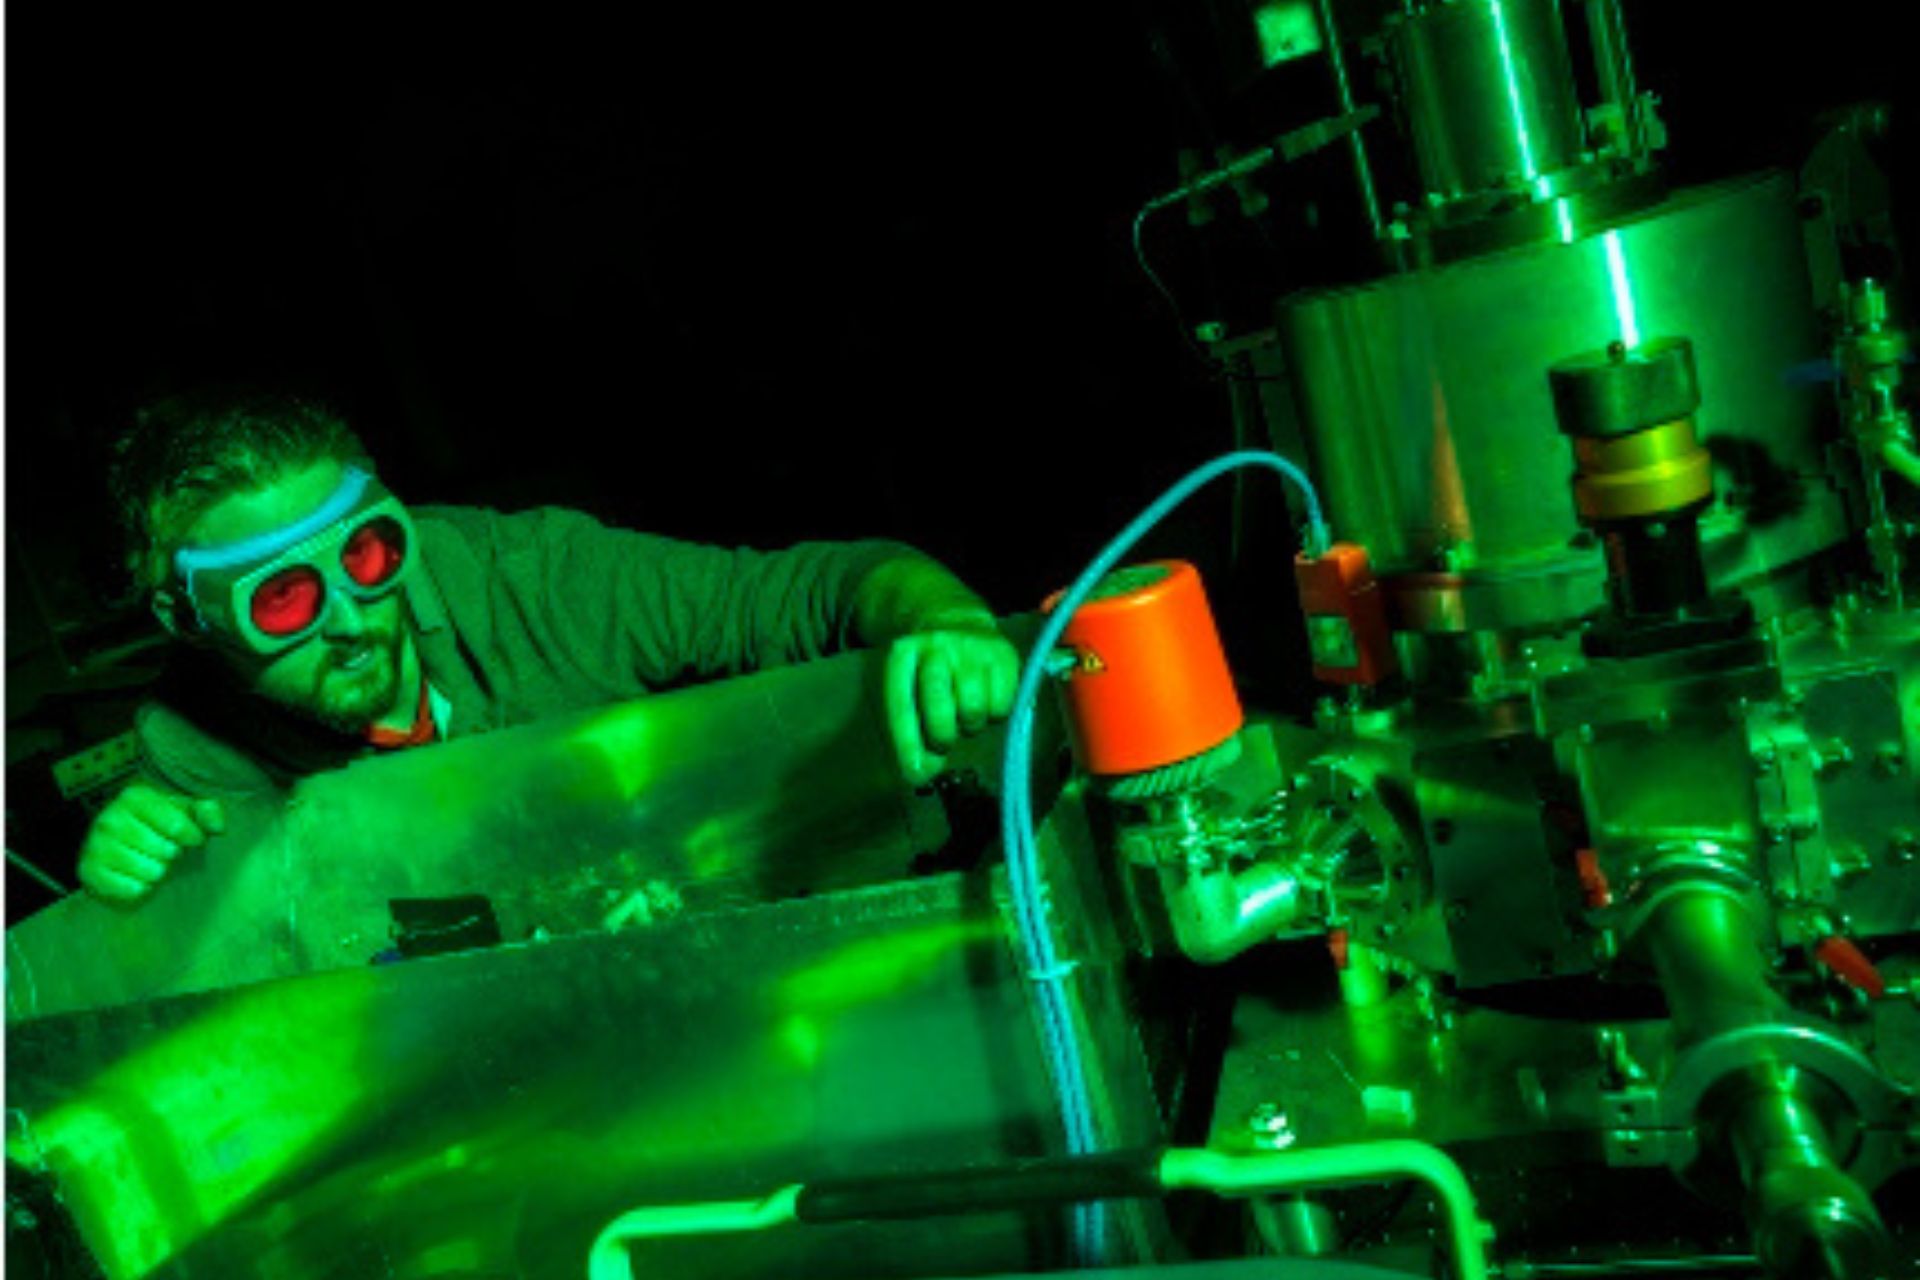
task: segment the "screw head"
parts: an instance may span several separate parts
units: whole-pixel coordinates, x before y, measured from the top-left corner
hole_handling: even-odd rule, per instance
[[[1263,1103],[1253,1109],[1247,1117],[1246,1126],[1255,1147],[1264,1150],[1282,1150],[1292,1146],[1298,1139],[1283,1108],[1275,1103]]]

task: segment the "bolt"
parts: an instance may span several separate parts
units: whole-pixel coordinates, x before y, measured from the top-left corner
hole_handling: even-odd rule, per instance
[[[1788,834],[1787,824],[1777,821],[1767,823],[1765,830],[1766,842],[1770,845],[1777,845],[1784,842]]]
[[[1773,745],[1769,744],[1761,747],[1754,751],[1752,757],[1754,765],[1763,773],[1771,771],[1777,763],[1777,753]]]
[[[1897,776],[1905,765],[1904,750],[1898,742],[1886,742],[1878,745],[1875,750],[1875,769],[1885,776]]]
[[[1900,863],[1910,863],[1920,856],[1920,835],[1908,828],[1899,828],[1890,833],[1893,856]]]
[[[1283,1109],[1276,1103],[1262,1103],[1249,1113],[1246,1124],[1252,1143],[1258,1150],[1283,1150],[1293,1145],[1297,1138]]]

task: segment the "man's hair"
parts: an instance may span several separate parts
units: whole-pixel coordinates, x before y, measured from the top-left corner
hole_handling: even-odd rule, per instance
[[[365,446],[341,417],[319,403],[287,393],[246,388],[210,387],[157,399],[136,412],[133,425],[115,444],[108,485],[126,537],[127,567],[135,586],[144,593],[166,583],[170,559],[188,530],[203,513],[232,493],[264,487],[285,475],[325,459],[371,467]]]

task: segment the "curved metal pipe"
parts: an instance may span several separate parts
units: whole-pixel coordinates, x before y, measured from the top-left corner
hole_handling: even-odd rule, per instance
[[[1225,870],[1195,871],[1164,864],[1157,868],[1167,916],[1177,945],[1186,956],[1201,964],[1220,964],[1232,959],[1256,944],[1275,938],[1296,923],[1301,913],[1301,885],[1296,877],[1273,863],[1258,863],[1237,873]]]
[[[1160,1163],[1160,1180],[1169,1189],[1205,1189],[1224,1196],[1243,1196],[1353,1184],[1412,1180],[1425,1184],[1441,1203],[1454,1264],[1460,1280],[1486,1280],[1489,1272],[1486,1248],[1492,1230],[1480,1220],[1472,1190],[1458,1164],[1439,1147],[1415,1141],[1387,1141],[1249,1155],[1229,1155],[1205,1149],[1167,1150]]]
[[[790,1222],[844,1220],[867,1215],[899,1217],[902,1199],[888,1187],[911,1183],[915,1216],[967,1212],[1019,1203],[1024,1198],[1039,1203],[1151,1194],[1156,1190],[1203,1190],[1233,1198],[1363,1183],[1418,1181],[1439,1199],[1458,1280],[1489,1280],[1487,1249],[1492,1230],[1480,1220],[1472,1190],[1459,1166],[1440,1148],[1421,1142],[1397,1140],[1283,1152],[1240,1154],[1185,1148],[1033,1162],[996,1169],[972,1169],[949,1175],[912,1175],[845,1188],[789,1186],[760,1199],[639,1208],[614,1220],[596,1237],[589,1259],[589,1280],[633,1280],[627,1244],[633,1240],[763,1230]],[[838,1201],[825,1216],[803,1209],[809,1195]]]
[[[599,1233],[589,1251],[588,1280],[634,1280],[627,1243],[643,1239],[758,1231],[795,1221],[801,1185],[790,1185],[760,1199],[643,1207],[623,1214]]]

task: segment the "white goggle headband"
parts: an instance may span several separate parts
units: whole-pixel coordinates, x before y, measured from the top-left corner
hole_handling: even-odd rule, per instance
[[[405,508],[369,472],[347,466],[340,485],[318,509],[293,524],[226,545],[178,550],[172,560],[178,587],[191,622],[199,631],[237,638],[257,654],[274,655],[300,643],[321,629],[329,608],[328,593],[337,590],[361,602],[378,599],[397,589],[411,571],[417,552],[414,529]],[[310,623],[288,634],[268,634],[253,621],[252,602],[256,589],[276,574],[299,565],[315,571],[323,588]],[[353,535],[376,520],[390,520],[399,532],[400,567],[376,584],[361,584],[347,572],[342,555]]]

